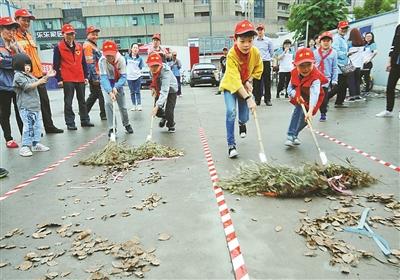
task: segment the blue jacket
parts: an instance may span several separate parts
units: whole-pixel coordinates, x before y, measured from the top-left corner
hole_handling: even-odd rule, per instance
[[[346,39],[338,34],[335,34],[334,38],[333,39],[333,46],[332,44],[333,49],[337,52],[337,61],[338,65],[343,66],[348,64],[348,55],[347,57],[348,51],[348,44]],[[340,72],[341,74],[340,68],[338,70],[340,75]]]
[[[329,56],[325,58],[324,63],[324,73],[323,73],[328,80],[327,84],[323,85],[323,87],[328,87],[330,83],[335,84],[339,83],[338,82],[338,73],[337,58],[337,54],[335,50],[332,50],[331,54]],[[315,64],[318,69],[321,61],[321,57],[317,49],[314,51],[315,63]]]
[[[14,71],[12,67],[12,54],[9,50],[5,48],[5,44],[2,38],[0,36],[0,91],[7,91],[12,92],[13,90],[13,85]]]

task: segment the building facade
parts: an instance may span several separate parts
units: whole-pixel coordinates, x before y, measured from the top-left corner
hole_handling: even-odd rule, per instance
[[[255,0],[250,13],[243,13],[239,0],[89,0],[85,1],[75,0],[64,1],[58,0],[37,0],[33,1],[19,0],[14,0],[13,3],[17,6],[29,9],[36,17],[33,27],[40,49],[48,49],[59,40],[61,27],[65,23],[71,23],[77,30],[77,38],[81,40],[85,37],[84,31],[87,25],[95,25],[101,29],[100,36],[101,40],[108,39],[113,39],[124,49],[129,48],[132,43],[147,43],[151,41],[152,34],[157,33],[161,34],[163,44],[172,45],[188,45],[188,39],[197,38],[201,53],[207,53],[220,52],[223,47],[232,45],[231,38],[235,24],[239,21],[249,16],[255,23],[261,22],[265,24],[267,34],[273,35],[277,32],[284,30],[289,16],[290,5],[294,0],[280,0],[276,1],[262,0]]]

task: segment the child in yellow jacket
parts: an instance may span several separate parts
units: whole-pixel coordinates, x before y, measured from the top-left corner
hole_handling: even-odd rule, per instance
[[[263,70],[263,66],[260,54],[257,48],[253,46],[253,38],[257,34],[252,23],[246,20],[238,22],[235,28],[234,42],[234,46],[228,53],[226,63],[226,70],[223,78],[220,84],[219,90],[224,93],[224,97],[226,108],[226,124],[228,148],[228,154],[230,158],[234,158],[238,156],[235,140],[234,130],[236,115],[236,107],[238,107],[239,119],[239,133],[242,138],[246,137],[246,123],[249,119],[249,109],[253,111],[256,109],[256,104],[252,96],[252,92],[253,88],[252,84],[253,78],[260,79]]]

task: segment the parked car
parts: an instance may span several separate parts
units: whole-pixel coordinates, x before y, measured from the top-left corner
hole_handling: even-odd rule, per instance
[[[150,85],[152,80],[148,66],[144,66],[141,71],[141,87],[144,88],[149,88]]]
[[[215,65],[211,63],[199,63],[193,65],[190,77],[190,86],[193,87],[196,85],[201,84],[210,84],[214,86],[218,86],[219,84],[219,78],[218,71]]]

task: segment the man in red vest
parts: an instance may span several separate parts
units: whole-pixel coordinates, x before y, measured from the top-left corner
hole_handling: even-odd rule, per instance
[[[92,127],[94,126],[90,121],[85,100],[85,86],[88,82],[87,76],[88,76],[87,66],[82,45],[75,41],[75,31],[72,25],[68,24],[64,24],[61,30],[64,38],[54,47],[53,63],[53,67],[57,72],[56,77],[59,83],[59,86],[62,86],[64,90],[64,116],[68,131],[69,130],[77,130],[75,123],[75,115],[72,109],[72,103],[75,90],[77,96],[79,107],[79,113],[82,127]]]

